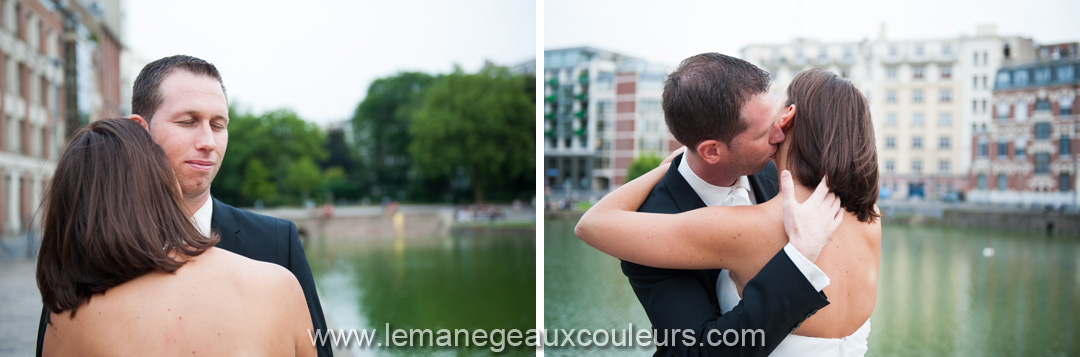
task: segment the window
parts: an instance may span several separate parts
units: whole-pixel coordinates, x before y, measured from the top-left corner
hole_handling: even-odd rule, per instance
[[[1005,158],[1008,156],[1007,149],[1007,141],[1004,139],[999,139],[999,141],[997,147],[997,156],[1000,158]]]
[[[1014,84],[1018,86],[1023,86],[1028,84],[1028,70],[1024,69],[1014,71]]]
[[[1024,122],[1028,117],[1028,104],[1022,100],[1015,103],[1014,108],[1014,118],[1019,122]]]
[[[895,113],[887,113],[885,121],[885,126],[892,127],[896,126],[897,124],[897,114]]]
[[[1022,157],[1026,155],[1026,137],[1019,137],[1015,139],[1014,148],[1014,157]]]
[[[888,52],[889,56],[893,56],[893,57],[897,56],[898,52],[896,45],[891,45],[889,48]]]
[[[950,44],[943,44],[942,47],[941,54],[947,56],[952,55],[952,48]]]
[[[940,67],[939,68],[939,72],[940,78],[945,79],[950,79],[952,74],[952,67],[950,66],[942,66]]]
[[[1067,65],[1063,66],[1057,68],[1057,81],[1071,81],[1074,76],[1074,67]]]
[[[948,127],[952,125],[952,120],[951,113],[945,112],[941,113],[939,113],[938,120],[937,122],[939,127]]]
[[[952,91],[949,89],[943,89],[939,91],[939,101],[942,102],[951,102],[952,96]]]
[[[977,53],[973,53],[973,63],[974,65],[978,65],[978,53],[976,52]]]
[[[950,149],[951,147],[951,138],[947,136],[940,136],[939,139],[938,148],[941,149]]]
[[[979,137],[978,140],[978,157],[983,158],[987,157],[987,153],[988,149],[987,147],[988,143],[987,144],[988,140],[986,137]]]
[[[1035,110],[1037,111],[1044,110],[1048,111],[1051,110],[1051,104],[1048,100],[1042,99],[1044,100],[1037,100],[1035,103]]]
[[[1067,192],[1071,191],[1072,182],[1071,175],[1067,173],[1062,173],[1059,177],[1059,183],[1058,187],[1061,192]]]
[[[987,110],[987,102],[984,98],[981,102],[981,109],[984,114]]]
[[[986,179],[986,175],[984,174],[979,174],[977,177],[977,185],[978,189],[983,190],[985,190],[987,185]]]
[[[1050,159],[1050,153],[1036,153],[1035,156],[1035,174],[1045,174],[1049,173]]]
[[[1003,120],[1008,118],[1010,110],[1010,103],[1003,101],[997,104],[997,118]]]
[[[914,113],[912,117],[912,121],[911,123],[913,127],[920,127],[924,126],[924,115],[921,113]]]
[[[613,87],[613,81],[614,75],[610,72],[599,72],[597,75],[596,83],[595,85],[597,89],[602,90],[611,90]]]
[[[946,174],[950,173],[951,166],[949,161],[948,161],[943,160],[938,162],[938,172],[942,174]]]
[[[997,179],[997,190],[1002,191],[1008,190],[1007,189],[1007,176],[1004,174],[998,174]]]
[[[892,149],[896,147],[896,138],[891,136],[885,138],[885,148],[890,149]]]
[[[914,160],[911,167],[913,172],[916,173],[921,173],[923,165],[921,160]]]
[[[1010,81],[1011,77],[1010,73],[1006,71],[1000,71],[997,76],[996,85],[1000,87],[1008,87],[1011,83]]]
[[[1059,153],[1058,151],[1059,156],[1070,156],[1071,152],[1071,139],[1068,135],[1062,134],[1059,140]]]
[[[913,90],[912,93],[912,102],[919,103],[923,102],[924,99],[923,90]]]
[[[987,79],[988,77],[984,75],[983,77],[982,75],[982,86],[984,89],[988,89],[988,84]]]
[[[891,172],[895,171],[895,161],[893,160],[886,160],[885,163],[885,171],[887,172]]]
[[[1071,109],[1073,102],[1073,97],[1062,97],[1059,101],[1059,115],[1065,116],[1067,115],[1071,115]]]
[[[1045,83],[1050,82],[1051,78],[1051,68],[1039,68],[1034,70],[1034,83]]]
[[[889,66],[885,68],[886,70],[886,78],[889,79],[896,79],[898,76],[898,67],[896,66]]]
[[[984,61],[982,61],[984,65],[988,64],[988,52],[984,51],[983,53],[982,60]]]
[[[914,79],[922,79],[924,76],[925,70],[925,66],[919,65],[917,66],[913,66],[912,69],[912,74]]]
[[[1050,139],[1050,134],[1051,128],[1050,123],[1037,123],[1035,126],[1035,140],[1041,140]]]
[[[915,46],[915,51],[914,51],[916,56],[923,56],[924,54],[924,49],[923,45],[920,44]]]
[[[894,90],[890,90],[886,91],[886,102],[889,103],[896,103],[897,101],[897,92]]]
[[[912,140],[912,148],[915,149],[921,149],[923,145],[922,137],[913,137]]]
[[[977,100],[972,100],[972,112],[976,112],[977,110],[977,104],[978,104]]]

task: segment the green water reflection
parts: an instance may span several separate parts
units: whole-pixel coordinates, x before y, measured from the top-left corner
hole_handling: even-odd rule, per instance
[[[1010,355],[1071,356],[1080,354],[1080,238],[930,227],[913,227],[885,225],[883,229],[881,265],[877,306],[871,319],[872,328],[868,356],[965,356]],[[545,322],[546,328],[626,328],[627,324],[649,328],[648,320],[618,267],[618,261],[594,250],[573,236],[573,221],[547,221],[545,229]],[[607,349],[590,350],[589,354],[624,355],[628,353],[650,354],[652,349]],[[571,355],[579,353],[569,349],[549,349],[551,355]]]
[[[535,234],[513,236],[474,236],[410,239],[399,247],[391,240],[357,242],[310,242],[305,248],[311,265],[329,327],[349,329],[379,329],[380,340],[387,322],[393,329],[519,329],[524,331],[535,327]],[[464,350],[412,348],[349,349],[351,353],[361,355],[491,354],[487,347],[474,348]],[[509,355],[535,354],[533,348],[508,348]]]

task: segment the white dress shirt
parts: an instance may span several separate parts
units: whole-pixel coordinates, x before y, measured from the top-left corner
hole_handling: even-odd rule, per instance
[[[196,227],[203,236],[210,237],[213,206],[212,202],[214,198],[208,197],[206,201],[200,209],[194,213],[191,219]]]
[[[729,196],[732,192],[733,187],[725,187],[712,185],[699,177],[690,167],[684,154],[681,159],[678,171],[700,197],[707,206],[727,206],[730,201]],[[812,262],[789,243],[783,249],[795,265],[804,275],[812,285],[819,292],[830,284],[830,279]],[[747,188],[749,204],[757,204],[758,201],[751,190],[747,176],[740,176],[735,185]]]

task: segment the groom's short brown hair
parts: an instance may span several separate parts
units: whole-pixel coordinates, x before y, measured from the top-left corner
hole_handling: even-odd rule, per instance
[[[662,103],[666,123],[671,134],[683,145],[692,148],[704,140],[717,140],[727,144],[736,136],[748,127],[748,123],[740,119],[741,108],[752,96],[769,90],[770,78],[769,73],[743,60],[717,53],[703,53],[683,60],[675,71],[670,74],[664,84]]]

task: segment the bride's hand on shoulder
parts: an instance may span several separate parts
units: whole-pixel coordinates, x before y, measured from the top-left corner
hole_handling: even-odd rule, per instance
[[[686,149],[685,145],[674,151],[667,157],[663,160],[662,159],[661,165],[671,163],[674,159],[676,157],[681,154],[685,152],[687,148]]]
[[[783,215],[784,227],[790,242],[796,249],[812,262],[816,262],[821,251],[831,238],[843,219],[843,210],[840,199],[827,188],[827,177],[823,177],[818,186],[808,199],[801,203],[796,202],[793,180],[789,171],[785,170],[780,174],[781,188],[783,199]]]

